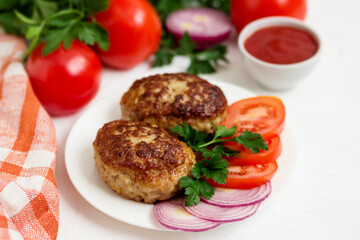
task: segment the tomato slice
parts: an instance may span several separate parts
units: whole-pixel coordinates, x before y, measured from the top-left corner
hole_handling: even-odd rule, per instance
[[[273,137],[265,140],[268,145],[268,150],[261,150],[261,148],[259,153],[252,153],[249,149],[243,148],[241,149],[239,153],[240,157],[228,157],[224,156],[222,157],[228,161],[230,165],[235,166],[237,166],[263,164],[276,161],[280,155],[282,151],[282,146],[280,137],[277,135]],[[243,145],[239,146],[239,148]]]
[[[285,109],[284,105],[280,99],[276,97],[268,96],[258,96],[260,97],[247,98],[236,102],[230,105],[227,110],[227,117],[222,124],[228,128],[236,126],[237,132],[235,135],[238,136],[244,131],[252,131],[261,134],[265,138],[267,138],[276,135],[280,135],[284,127],[285,117]]]
[[[211,179],[206,179],[212,186],[217,187],[237,189],[249,189],[257,187],[271,180],[277,170],[278,166],[276,162],[270,162],[266,164],[262,164],[242,166],[229,166],[228,168],[229,172],[228,177],[224,185],[216,183]]]

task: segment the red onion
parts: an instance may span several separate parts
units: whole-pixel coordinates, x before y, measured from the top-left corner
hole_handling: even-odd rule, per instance
[[[192,206],[190,207],[184,206],[184,208],[187,212],[196,217],[206,220],[219,223],[233,222],[242,220],[256,213],[257,210],[260,205],[260,203],[255,204],[246,206],[238,207],[222,207],[209,204],[201,201],[198,205]]]
[[[190,36],[196,43],[197,48],[208,48],[213,46],[227,39],[232,29],[232,25],[228,17],[223,13],[217,10],[209,8],[190,8],[186,9],[182,9],[175,11],[168,16],[165,23],[166,27],[170,33],[174,35],[179,40],[186,31]]]
[[[209,200],[202,197],[201,200],[212,205],[224,207],[228,207],[245,206],[254,204],[262,201],[270,195],[271,191],[271,184],[272,183],[268,182],[256,188],[250,189],[245,189],[243,190],[237,189],[215,188],[215,193]]]
[[[185,211],[183,207],[182,202],[175,199],[176,200],[171,200],[158,203],[155,205],[154,212],[156,219],[164,226],[171,229],[175,230],[179,230],[191,232],[196,232],[205,231],[216,227],[220,225],[220,223],[213,222],[202,219],[191,215]]]

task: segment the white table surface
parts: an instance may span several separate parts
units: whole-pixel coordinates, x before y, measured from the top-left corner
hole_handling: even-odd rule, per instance
[[[259,95],[275,95],[282,99],[287,109],[286,128],[284,133],[288,142],[283,142],[288,158],[280,161],[291,161],[292,171],[282,179],[274,178],[273,194],[266,200],[266,204],[253,216],[245,221],[220,227],[216,229],[201,233],[167,232],[143,229],[113,219],[94,208],[76,191],[67,174],[64,159],[64,148],[67,136],[73,124],[85,109],[78,113],[69,117],[53,118],[56,129],[59,148],[56,166],[56,177],[60,198],[60,223],[58,239],[158,239],[269,239],[360,239],[360,158],[358,154],[360,139],[360,30],[360,0],[309,0],[307,23],[318,31],[322,39],[323,47],[322,57],[313,73],[294,89],[282,92],[273,92],[260,87],[247,73],[236,45],[235,36],[228,41],[230,64],[224,66],[215,74],[210,77],[246,88]],[[160,69],[151,69],[148,61],[128,71],[104,70],[101,89],[96,97],[87,107],[91,107],[96,102],[115,92],[117,86],[129,87],[134,80],[158,71],[184,71],[188,63],[186,59],[177,57],[171,66]]]

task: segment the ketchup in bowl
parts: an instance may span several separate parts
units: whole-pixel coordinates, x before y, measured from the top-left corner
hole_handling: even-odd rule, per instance
[[[319,47],[317,42],[313,36],[308,32],[298,28],[286,26],[273,26],[267,27],[258,30],[248,37],[245,42],[245,49],[252,55],[257,58],[266,62],[278,64],[289,64],[301,62],[313,56],[318,51]]]

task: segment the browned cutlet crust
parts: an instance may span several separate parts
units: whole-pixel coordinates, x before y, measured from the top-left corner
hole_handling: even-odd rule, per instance
[[[98,132],[96,138],[93,144],[95,152],[95,161],[100,174],[104,180],[111,188],[127,198],[152,203],[158,200],[164,200],[175,196],[179,190],[178,182],[181,177],[191,175],[192,166],[195,162],[195,156],[191,149],[184,143],[180,141],[166,131],[154,125],[147,124],[143,122],[136,122],[121,120],[106,123]]]
[[[210,131],[213,122],[218,125],[226,116],[227,101],[221,89],[218,87],[197,76],[185,73],[170,74],[154,75],[135,81],[131,87],[123,96],[121,100],[122,118],[129,120],[133,120],[144,121],[150,123],[154,123],[168,130],[177,125],[185,122],[199,130]]]

